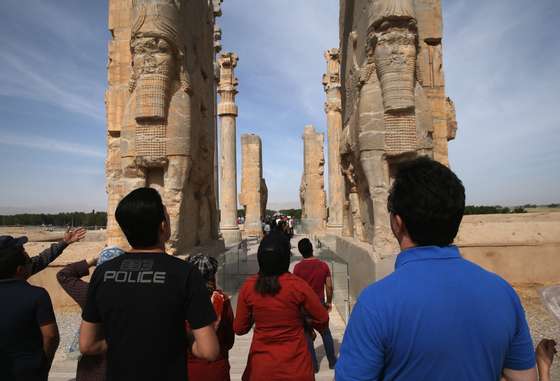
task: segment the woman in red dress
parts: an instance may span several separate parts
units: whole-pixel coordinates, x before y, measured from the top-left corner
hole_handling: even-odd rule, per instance
[[[218,320],[214,323],[220,347],[220,355],[216,361],[210,362],[200,359],[189,353],[187,366],[188,374],[188,380],[193,381],[201,380],[208,381],[230,381],[230,366],[228,357],[228,353],[234,344],[233,319],[233,313],[230,298],[223,291],[216,288],[216,281],[215,277],[218,267],[218,263],[215,258],[203,255],[197,255],[188,259],[188,262],[194,265],[200,272],[202,276],[206,281],[210,297]]]
[[[314,381],[313,367],[304,332],[304,314],[312,327],[320,331],[326,327],[328,322],[328,314],[311,288],[305,281],[289,273],[290,255],[290,243],[283,233],[275,231],[263,239],[258,250],[259,275],[249,277],[242,287],[239,294],[234,328],[235,334],[242,335],[248,333],[254,324],[254,333],[246,367],[242,381],[279,381],[283,380],[298,381]]]

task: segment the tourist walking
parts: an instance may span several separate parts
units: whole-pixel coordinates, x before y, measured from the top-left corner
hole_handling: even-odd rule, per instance
[[[181,259],[165,254],[165,243],[170,237],[169,217],[158,192],[150,188],[140,188],[131,192],[120,201],[115,212],[115,216],[132,249],[128,252],[97,267],[91,277],[80,333],[80,349],[83,354],[96,355],[107,351],[107,380],[130,381],[156,380],[183,381],[187,379],[186,342],[190,340],[189,348],[195,356],[211,361],[215,360],[220,353],[213,324],[216,318],[205,283],[197,269]],[[192,337],[186,337],[185,320],[190,324]]]
[[[235,337],[233,329],[233,321],[234,317],[230,297],[221,290],[216,287],[216,275],[218,268],[218,262],[215,258],[204,255],[196,255],[189,258],[188,262],[198,269],[206,283],[208,294],[218,318],[214,324],[220,348],[220,353],[217,359],[211,362],[197,357],[190,353],[188,355],[188,379],[193,380],[216,381],[230,381],[230,376],[229,351],[233,346]]]
[[[289,272],[290,256],[290,243],[282,231],[273,231],[260,242],[257,255],[260,273],[247,279],[239,293],[234,328],[235,334],[242,335],[248,333],[254,325],[253,337],[245,371],[242,378],[245,381],[288,381],[314,381],[313,367],[304,332],[304,315],[308,316],[311,326],[320,331],[328,325],[328,314],[311,288],[305,281]]]
[[[305,280],[311,287],[327,311],[330,312],[332,308],[333,288],[331,273],[328,264],[313,256],[313,245],[309,239],[303,238],[298,243],[298,250],[304,259],[294,266],[293,274]],[[320,331],[325,351],[330,369],[334,369],[336,362],[334,343],[328,324],[325,329]],[[309,349],[312,357],[314,371],[318,373],[319,367],[313,343],[313,338],[309,335],[307,335]]]
[[[443,165],[424,157],[401,164],[389,193],[388,202],[391,229],[399,244],[401,251],[396,260],[394,272],[363,290],[354,307],[345,332],[335,373],[336,381],[357,380],[419,380],[490,381],[499,380],[502,375],[508,380],[536,381],[535,355],[524,311],[518,296],[510,285],[501,278],[462,258],[459,249],[452,244],[458,230],[465,208],[465,195],[463,185],[453,172]]]
[[[103,263],[124,254],[124,250],[114,247],[108,247],[102,250],[98,257],[94,257],[87,260],[82,260],[67,265],[57,273],[57,279],[60,285],[65,291],[79,306],[82,310],[85,308],[89,283],[81,279],[82,278],[89,275],[89,268]],[[76,381],[101,381],[105,380],[106,366],[106,358],[105,353],[97,355],[84,355],[79,357],[76,373]]]

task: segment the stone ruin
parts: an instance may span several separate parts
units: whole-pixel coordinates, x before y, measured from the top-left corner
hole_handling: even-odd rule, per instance
[[[260,137],[254,134],[244,134],[241,136],[242,154],[242,175],[241,192],[239,196],[239,201],[245,211],[245,218],[243,230],[244,237],[262,237],[262,222],[266,214],[266,208],[268,196],[268,190],[263,176],[262,155],[262,145]]]
[[[114,211],[119,200],[134,188],[148,186],[156,188],[162,195],[170,216],[172,235],[168,249],[170,254],[187,254],[192,247],[213,242],[218,238],[218,216],[216,195],[215,164],[216,131],[215,126],[215,90],[214,65],[215,49],[219,49],[219,34],[214,21],[220,14],[220,0],[208,2],[195,2],[183,0],[109,0],[109,27],[110,33],[108,75],[109,86],[106,94],[108,150],[106,164],[108,203],[108,243],[127,247],[126,242],[114,218]]]
[[[340,235],[342,231],[343,223],[343,214],[345,191],[344,179],[341,171],[340,150],[340,141],[342,129],[342,109],[341,94],[340,71],[340,58],[339,49],[329,49],[325,54],[327,69],[322,81],[326,95],[325,109],[327,120],[328,164],[328,180],[329,186],[328,209],[328,221],[327,225],[329,232]]]
[[[391,181],[400,163],[420,155],[426,155],[448,165],[447,142],[455,137],[457,127],[454,104],[446,97],[442,63],[442,28],[441,5],[439,0],[341,0],[340,53],[333,49],[327,54],[330,60],[340,59],[340,77],[342,89],[342,129],[339,143],[341,168],[345,181],[345,201],[343,211],[343,235],[372,245],[375,255],[382,257],[396,253],[397,247],[391,233],[387,208],[387,197]],[[333,122],[329,118],[329,129]]]
[[[112,36],[109,46],[109,87],[106,94],[108,136],[107,140],[108,244],[127,245],[114,219],[114,209],[121,198],[135,187],[150,186],[159,190],[169,211],[173,233],[169,245],[170,254],[187,254],[193,247],[213,242],[219,238],[218,225],[227,244],[236,243],[242,238],[237,224],[236,146],[237,82],[234,72],[238,59],[234,53],[215,54],[221,50],[221,30],[216,23],[221,1],[191,2],[184,0],[109,0],[109,27]],[[327,207],[323,177],[323,136],[307,125],[304,135],[305,166],[300,190],[304,230],[315,233],[330,232],[370,244],[381,257],[395,251],[395,244],[388,225],[387,192],[399,164],[419,155],[428,155],[448,166],[447,143],[456,136],[455,105],[445,94],[442,60],[442,21],[440,0],[341,0],[340,48],[325,52],[327,70],[323,77],[326,100],[329,170],[329,198]],[[256,184],[256,197],[250,187],[243,186],[240,198],[248,213],[246,233],[255,234],[266,205],[266,186],[262,180],[262,154],[259,146],[259,159],[252,169],[243,169],[243,179]],[[218,181],[217,129],[216,114],[220,120],[221,173]],[[218,182],[220,186],[220,216],[218,212]]]
[[[234,70],[237,65],[238,59],[236,53],[222,53],[218,60],[219,80],[218,93],[220,96],[220,101],[218,105],[218,114],[220,121],[221,172],[220,173],[220,230],[227,246],[241,241],[241,234],[237,222],[237,192],[236,143],[237,139],[236,126],[236,118],[238,114],[238,109],[235,101],[235,97],[237,90],[238,81],[234,74]]]
[[[315,235],[325,233],[327,212],[326,201],[326,195],[324,189],[324,152],[323,148],[324,140],[324,133],[317,133],[312,125],[307,125],[304,129],[303,139],[304,145],[304,169],[301,181],[300,192],[300,199],[302,211],[301,224],[304,233]]]

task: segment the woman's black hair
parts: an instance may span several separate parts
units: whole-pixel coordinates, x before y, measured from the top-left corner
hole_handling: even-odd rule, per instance
[[[257,257],[259,265],[259,272],[255,286],[256,292],[264,296],[267,295],[274,296],[280,291],[281,287],[278,279],[280,275],[289,271],[290,258],[291,254],[290,249],[291,249],[290,242],[283,233],[277,231],[273,231],[262,240],[259,246]]]

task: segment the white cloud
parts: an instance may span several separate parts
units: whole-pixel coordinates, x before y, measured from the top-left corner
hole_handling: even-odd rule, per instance
[[[63,141],[56,139],[52,139],[39,136],[27,135],[18,135],[10,133],[4,133],[0,135],[0,144],[14,146],[22,147],[29,150],[41,150],[62,153],[68,153],[73,155],[89,157],[100,159],[105,158],[105,152],[99,148],[77,143]]]

